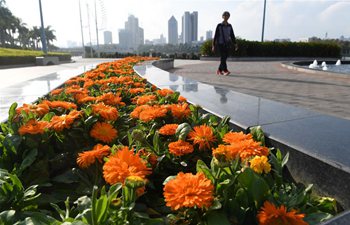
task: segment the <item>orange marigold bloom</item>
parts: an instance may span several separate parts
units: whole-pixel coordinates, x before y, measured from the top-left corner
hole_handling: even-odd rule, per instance
[[[139,119],[145,122],[148,122],[157,118],[160,118],[166,116],[167,110],[167,109],[159,107],[160,106],[153,106],[153,107],[143,110],[139,115]]]
[[[223,140],[226,143],[231,144],[246,140],[252,140],[252,135],[250,134],[245,134],[242,132],[229,132],[224,135]]]
[[[159,131],[160,134],[169,136],[174,135],[175,135],[176,131],[178,127],[178,124],[166,124],[160,128]]]
[[[36,121],[35,119],[31,119],[25,124],[20,127],[18,131],[20,135],[31,134],[43,134],[48,127],[49,127],[49,123],[46,121]]]
[[[181,119],[190,115],[191,114],[191,110],[189,108],[187,103],[183,104],[176,104],[170,105],[170,109],[174,117],[178,119]]]
[[[282,225],[280,224],[287,225],[309,225],[303,219],[305,216],[305,214],[297,214],[297,211],[292,209],[291,211],[287,212],[286,206],[282,205],[279,207],[277,207],[273,204],[265,200],[264,204],[261,209],[257,216],[258,221],[260,225]]]
[[[215,158],[220,159],[220,157],[224,157],[227,161],[233,160],[237,157],[239,156],[241,150],[240,146],[236,145],[219,145],[217,148],[213,149],[212,155],[213,154]]]
[[[59,95],[61,93],[63,93],[61,92],[65,89],[61,88],[57,88],[57,89],[51,91],[50,94],[53,95]]]
[[[182,208],[191,208],[195,207],[202,208],[208,208],[212,205],[214,198],[214,186],[210,180],[206,178],[203,173],[198,173],[194,175],[190,173],[186,173],[180,172],[176,177],[165,184],[164,189],[164,196],[167,206],[174,210],[178,210]]]
[[[114,121],[117,120],[117,119],[119,115],[117,109],[111,106],[108,106],[103,103],[93,104],[92,107],[93,113],[98,114],[103,118],[106,120]]]
[[[137,106],[130,114],[131,118],[135,118],[133,119],[139,118],[140,113],[144,110],[152,108],[152,106],[148,105],[140,105],[142,106]]]
[[[143,179],[145,179],[147,175],[151,174],[151,169],[147,167],[145,162],[140,158],[138,154],[134,154],[133,151],[129,150],[128,147],[124,147],[114,155],[110,156],[108,160],[103,167],[103,175],[106,182],[110,184],[114,184],[119,182],[124,184],[126,178],[130,176],[137,176]]]
[[[86,168],[93,164],[97,159],[101,164],[102,162],[103,157],[108,156],[110,153],[110,147],[107,145],[98,144],[94,146],[92,150],[83,152],[78,154],[77,163],[80,168]]]
[[[166,89],[157,90],[157,94],[159,94],[159,95],[164,97],[168,95],[170,95],[174,93],[174,91],[170,89],[168,89],[164,88]]]
[[[267,147],[263,146],[260,145],[260,142],[257,142],[251,139],[252,140],[247,140],[236,143],[242,150],[240,152],[240,156],[241,160],[245,160],[255,156],[268,156],[269,152],[269,150]],[[235,145],[234,143],[233,145]]]
[[[16,113],[19,114],[22,112],[20,111],[24,111],[28,113],[31,112],[40,116],[42,116],[49,112],[49,106],[46,104],[43,103],[35,105],[29,104],[23,104],[23,106],[16,109]]]
[[[169,143],[168,145],[169,151],[172,154],[176,156],[180,156],[192,153],[194,150],[193,146],[189,143],[185,141],[181,140],[177,140],[179,141]]]
[[[154,101],[158,98],[154,95],[146,95],[138,97],[136,102],[137,104],[138,105],[142,105],[146,104],[151,101]]]
[[[77,101],[79,104],[83,104],[87,102],[89,102],[96,101],[96,97],[89,96],[88,94],[83,94],[82,93],[74,95],[74,97]]]
[[[111,124],[103,122],[97,122],[93,127],[90,132],[90,136],[98,140],[100,140],[106,143],[110,143],[116,138],[118,133],[117,131]]]
[[[125,104],[126,103],[122,102],[122,99],[119,94],[114,94],[110,92],[105,94],[104,94],[98,97],[97,96],[97,101],[101,102],[101,101],[108,105],[119,105],[124,106]]]
[[[76,109],[77,107],[77,105],[73,103],[64,101],[51,101],[45,100],[41,103],[47,104],[50,108],[57,108],[72,109]]]
[[[136,94],[145,92],[145,89],[143,88],[131,88],[130,90],[129,88],[129,93],[132,94]]]
[[[186,102],[187,100],[185,97],[181,96],[178,97],[178,102]]]
[[[66,128],[68,129],[72,125],[75,120],[81,116],[81,112],[76,110],[72,110],[68,115],[54,116],[52,118],[50,122],[50,128],[58,132],[59,132]]]
[[[210,145],[216,141],[216,139],[213,133],[212,128],[206,125],[199,125],[201,126],[196,126],[192,129],[195,129],[188,134],[190,140],[192,140],[194,144],[198,144],[200,150],[209,149],[210,149]]]

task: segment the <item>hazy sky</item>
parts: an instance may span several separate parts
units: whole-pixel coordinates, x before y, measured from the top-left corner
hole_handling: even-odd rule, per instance
[[[159,38],[162,33],[167,39],[167,26],[168,20],[173,14],[178,22],[179,35],[181,31],[181,17],[185,11],[198,11],[198,37],[205,36],[206,30],[214,30],[217,24],[222,21],[221,16],[223,11],[230,11],[231,17],[229,21],[233,26],[236,36],[250,40],[261,40],[261,35],[263,8],[263,0],[96,0],[97,10],[97,18],[99,30],[99,42],[103,44],[103,30],[109,30],[113,32],[113,42],[118,43],[118,30],[124,28],[124,24],[131,13],[139,19],[139,24],[144,30],[145,39]],[[337,38],[341,36],[350,37],[350,0],[267,0],[265,31],[265,39],[272,40],[276,38],[290,38],[295,41],[312,36],[324,37],[327,32],[329,38]],[[79,0],[41,0],[45,26],[51,25],[56,32],[57,40],[54,44],[62,47],[66,46],[68,40],[81,43],[81,36],[79,10]],[[6,0],[7,5],[14,15],[20,18],[29,26],[40,26],[39,5],[39,0]],[[91,34],[92,43],[96,42],[96,32],[94,6],[94,0],[81,0],[83,28],[85,42],[89,42],[88,20],[87,5],[89,5]]]

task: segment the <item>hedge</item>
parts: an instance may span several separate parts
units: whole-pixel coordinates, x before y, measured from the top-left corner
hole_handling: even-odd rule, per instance
[[[6,65],[27,64],[32,64],[36,62],[36,57],[41,56],[43,56],[43,52],[39,51],[25,50],[12,49],[4,48],[0,48],[0,65]],[[71,54],[65,53],[63,53],[49,52],[48,56],[55,56],[59,58],[59,61],[70,61],[71,59]]]
[[[341,48],[337,44],[329,43],[324,43],[312,42],[308,43],[300,42],[266,42],[250,41],[238,39],[237,42],[239,49],[235,53],[232,48],[233,55],[239,57],[336,57],[334,58],[340,57],[341,53]],[[218,52],[213,53],[211,49],[212,47],[212,40],[207,40],[209,41],[204,42],[200,50],[202,56],[219,56]]]

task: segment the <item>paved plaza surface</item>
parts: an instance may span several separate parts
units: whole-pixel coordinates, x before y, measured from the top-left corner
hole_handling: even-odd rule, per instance
[[[234,91],[268,99],[310,109],[316,111],[341,118],[350,119],[350,76],[333,74],[299,72],[299,71],[288,69],[281,66],[281,62],[272,61],[266,62],[259,61],[239,62],[228,62],[228,67],[232,74],[228,76],[219,76],[215,74],[219,63],[218,61],[193,61],[175,60],[174,68],[168,71],[178,75],[186,77],[205,83],[229,89]]]

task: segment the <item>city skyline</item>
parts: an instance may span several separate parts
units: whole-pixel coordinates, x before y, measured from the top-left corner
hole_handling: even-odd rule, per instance
[[[144,38],[151,40],[157,38],[163,33],[168,40],[167,23],[172,14],[178,20],[180,32],[181,17],[185,11],[198,11],[199,16],[198,27],[198,37],[206,36],[206,31],[215,29],[216,25],[222,21],[221,16],[222,12],[226,10],[231,12],[231,17],[229,21],[232,25],[237,36],[248,40],[260,40],[262,20],[263,4],[262,0],[173,0],[149,0],[141,1],[131,0],[123,2],[118,2],[110,0],[96,0],[98,11],[99,39],[103,41],[103,32],[108,30],[113,32],[113,43],[118,43],[118,31],[123,28],[125,19],[131,14],[139,18],[140,25],[144,30]],[[265,31],[265,40],[269,40],[289,38],[293,41],[314,36],[324,38],[327,32],[329,38],[338,38],[342,35],[350,38],[350,26],[348,26],[350,6],[350,0],[283,0],[277,1],[267,0],[267,5]],[[79,12],[79,0],[61,0],[60,2],[52,0],[42,0],[43,12],[45,26],[50,25],[56,32],[57,40],[54,44],[61,47],[67,46],[67,41],[81,43]],[[22,1],[18,0],[6,0],[6,4],[15,16],[20,18],[28,27],[40,26],[37,0]],[[81,0],[84,34],[87,38],[87,3],[89,3],[92,35],[92,43],[96,42],[94,14],[94,0]]]

